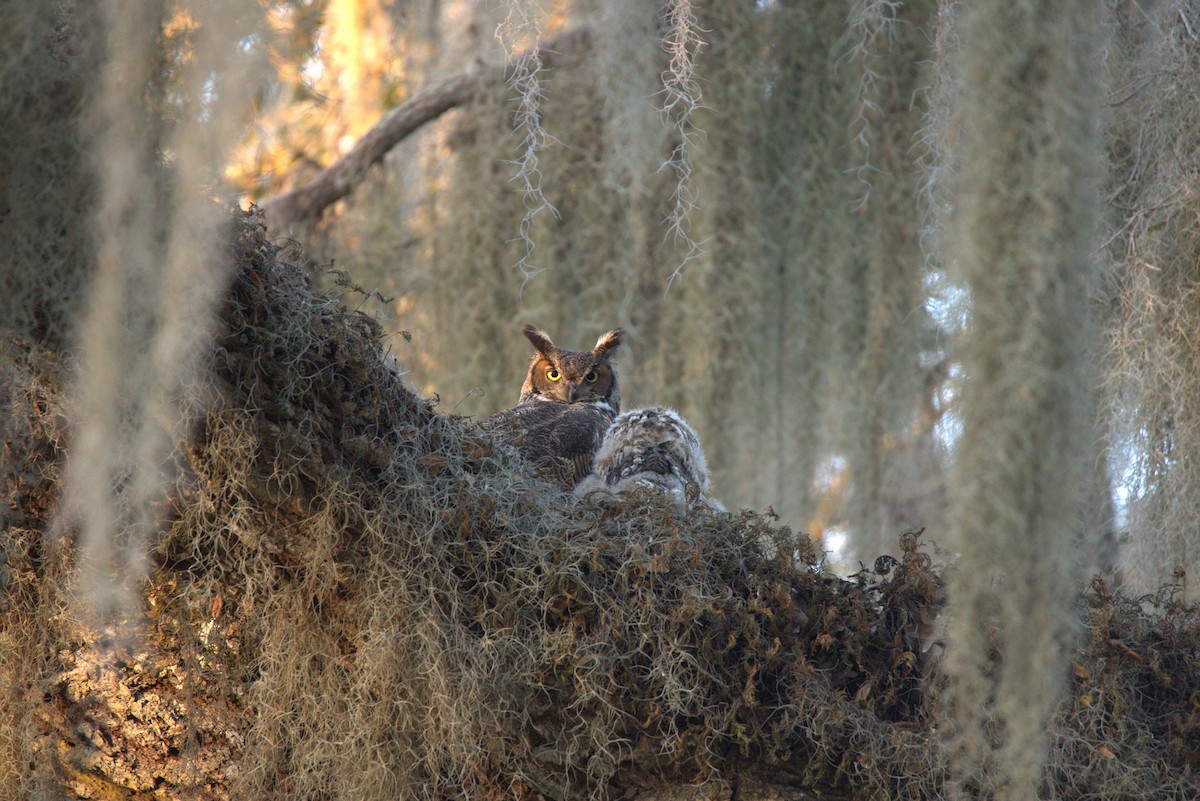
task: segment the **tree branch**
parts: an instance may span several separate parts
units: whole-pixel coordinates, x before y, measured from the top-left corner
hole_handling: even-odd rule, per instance
[[[354,191],[372,166],[380,162],[390,150],[411,134],[447,111],[468,102],[481,90],[510,80],[520,62],[531,51],[524,51],[504,63],[487,65],[480,69],[470,69],[444,79],[396,107],[359,140],[350,151],[307,184],[267,200],[261,207],[272,230],[283,231],[294,223],[317,220],[325,208]],[[563,32],[538,44],[544,67],[555,67],[584,58],[593,40],[590,26],[580,26]]]

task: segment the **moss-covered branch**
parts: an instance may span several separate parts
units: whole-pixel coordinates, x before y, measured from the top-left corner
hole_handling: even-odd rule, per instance
[[[327,207],[353,192],[372,166],[378,163],[402,140],[446,112],[467,102],[483,90],[508,82],[529,54],[515,54],[506,63],[479,65],[443,79],[397,106],[369,131],[343,156],[308,183],[263,202],[264,212],[274,231],[285,231],[297,223],[316,221]],[[567,30],[539,44],[537,48],[544,66],[552,66],[584,57],[590,45],[592,33],[590,28],[582,26]]]
[[[846,580],[826,575],[808,541],[751,512],[681,519],[652,497],[608,508],[576,503],[462,421],[444,416],[409,390],[372,320],[310,290],[300,269],[279,261],[258,220],[248,217],[235,222],[236,271],[195,413],[177,427],[179,474],[168,497],[148,579],[137,583],[141,605],[100,627],[88,623],[74,594],[74,537],[50,525],[72,407],[52,355],[10,343],[5,352],[6,530],[0,661],[4,694],[0,776],[20,797],[405,798],[947,798],[937,679],[926,687],[927,643],[941,584],[914,533],[902,538],[903,555]],[[1163,787],[1197,786],[1188,758],[1200,728],[1185,700],[1198,689],[1186,657],[1200,637],[1196,611],[1169,601],[1150,613],[1101,592],[1082,603],[1094,639],[1075,656],[1073,703],[1061,710],[1055,726],[1055,798],[1082,798],[1140,787],[1152,773]]]

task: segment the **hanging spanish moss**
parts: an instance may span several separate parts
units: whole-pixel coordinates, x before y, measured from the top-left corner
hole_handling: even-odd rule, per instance
[[[0,129],[0,269],[0,395],[0,484],[36,502],[0,504],[0,591],[0,604],[27,604],[32,613],[7,620],[0,631],[0,784],[11,797],[53,797],[57,788],[53,779],[29,779],[28,758],[37,749],[36,706],[46,690],[46,677],[52,675],[63,610],[69,605],[71,569],[67,549],[46,547],[27,511],[34,503],[51,507],[62,477],[59,467],[34,468],[37,459],[60,451],[65,423],[61,401],[49,400],[50,386],[62,386],[62,370],[54,367],[58,354],[72,342],[81,296],[92,274],[95,252],[88,224],[95,200],[95,185],[83,144],[86,137],[78,124],[101,44],[93,34],[98,21],[90,3],[4,3],[0,39],[0,109],[6,122]],[[18,589],[12,586],[15,565],[37,560],[46,582]],[[31,408],[42,411],[34,425],[21,426]]]
[[[179,414],[177,401],[187,382],[222,280],[221,235],[229,217],[211,199],[220,182],[221,155],[236,139],[247,106],[246,39],[252,30],[240,3],[207,4],[194,11],[153,1],[115,4],[6,4],[2,36],[11,36],[0,76],[0,102],[10,111],[3,135],[5,255],[3,317],[5,480],[17,478],[35,493],[56,489],[55,527],[50,538],[33,538],[23,511],[5,506],[3,559],[24,558],[38,565],[37,614],[18,623],[0,653],[0,674],[8,691],[0,754],[0,773],[20,797],[39,797],[47,772],[26,770],[19,757],[36,749],[34,709],[53,673],[57,641],[95,637],[82,618],[136,609],[127,580],[141,578],[147,546],[146,526],[168,477],[161,472]],[[69,440],[71,465],[23,478],[33,440],[17,424],[31,404],[45,412],[38,430],[50,434],[60,458]],[[53,403],[21,386],[59,387],[74,384]]]
[[[838,68],[856,77],[859,91],[853,123],[855,170],[860,198],[855,209],[860,232],[855,249],[863,263],[856,271],[859,309],[848,316],[862,321],[861,342],[848,387],[850,409],[844,434],[852,487],[847,515],[854,551],[866,558],[894,549],[895,532],[933,522],[938,473],[935,460],[927,458],[933,431],[920,413],[928,398],[923,366],[932,356],[931,326],[925,312],[924,261],[917,235],[926,213],[920,201],[916,163],[921,158],[918,137],[924,114],[924,87],[929,83],[929,26],[936,10],[934,2],[898,3],[867,0],[852,5],[847,32],[848,50]]]
[[[570,348],[592,343],[600,332],[620,324],[629,331],[631,344],[622,360],[626,377],[637,372],[642,343],[653,339],[656,324],[645,306],[660,299],[664,283],[643,265],[662,262],[663,189],[670,176],[654,174],[661,163],[666,132],[653,101],[664,60],[658,56],[656,11],[641,5],[635,10],[606,7],[587,51],[564,54],[569,64],[620,64],[612,73],[573,68],[545,70],[536,120],[548,137],[536,161],[544,198],[557,212],[530,215],[518,182],[511,179],[523,145],[512,132],[520,101],[509,86],[481,86],[469,107],[440,121],[378,177],[380,192],[352,201],[353,240],[331,225],[330,238],[354,245],[351,251],[329,250],[341,265],[379,275],[402,255],[409,256],[403,273],[394,272],[385,290],[397,294],[398,324],[413,333],[412,346],[397,344],[421,386],[438,394],[447,410],[479,417],[515,402],[529,347],[519,333],[524,323],[535,323]],[[469,24],[446,35],[459,38],[494,28],[499,23],[477,7]],[[636,381],[626,393],[626,401],[638,401]],[[568,14],[561,24],[574,25],[576,15]],[[525,229],[529,242],[515,233]]]
[[[851,527],[862,553],[886,549],[898,526],[927,523],[937,470],[927,455],[931,428],[918,425],[925,400],[921,363],[928,350],[917,232],[921,218],[913,146],[923,111],[921,85],[933,4],[859,4],[848,21],[845,4],[592,4],[578,1],[539,23],[544,36],[586,20],[594,34],[586,51],[561,54],[561,66],[537,71],[536,116],[521,116],[531,99],[508,88],[482,86],[471,104],[402,146],[330,230],[335,261],[398,296],[396,325],[413,333],[413,343],[396,345],[421,385],[457,414],[484,415],[512,402],[527,354],[519,327],[531,321],[576,348],[616,324],[628,330],[622,365],[625,404],[673,404],[697,427],[711,453],[718,494],[735,504],[773,507],[799,528]],[[514,120],[537,121],[546,146],[534,150],[541,196],[558,214],[534,213],[513,173],[529,154],[527,134],[514,133]],[[514,47],[521,24],[474,7],[468,21],[441,22],[445,40],[486,43],[483,33],[509,24]],[[849,518],[829,482],[847,484],[854,502]],[[393,269],[400,255],[411,258],[402,272]],[[908,487],[917,462],[923,479]]]
[[[134,432],[141,421],[135,409],[142,390],[155,380],[141,349],[153,330],[150,304],[157,300],[154,288],[163,254],[159,246],[164,232],[158,204],[148,202],[161,184],[156,152],[163,131],[155,122],[158,109],[145,108],[143,87],[156,85],[157,35],[163,24],[162,4],[142,2],[107,8],[102,29],[106,30],[104,79],[96,101],[96,122],[105,155],[98,162],[100,196],[96,220],[98,247],[96,276],[79,339],[84,349],[79,387],[83,424],[76,438],[67,519],[82,525],[82,561],[88,578],[86,591],[103,613],[129,599],[120,594],[122,579],[130,573],[140,574],[141,540],[131,536],[133,506],[120,507],[117,488],[131,480]]]
[[[958,76],[951,124],[958,126],[943,260],[969,294],[971,322],[955,349],[965,377],[958,409],[963,424],[949,485],[952,544],[959,556],[950,585],[949,668],[963,775],[969,780],[994,745],[998,771],[985,781],[1000,799],[1036,798],[1046,756],[1045,727],[1063,688],[1065,639],[1070,632],[1068,591],[1077,508],[1090,434],[1089,307],[1102,172],[1101,119],[1102,18],[1093,3],[1048,1],[1028,3],[988,2],[961,8],[961,47],[954,65]],[[987,658],[994,648],[1004,655],[998,663]]]
[[[667,33],[664,42],[669,58],[668,68],[663,74],[663,113],[672,131],[671,152],[663,166],[670,169],[676,180],[672,193],[672,206],[668,218],[670,233],[686,250],[683,261],[672,275],[676,278],[686,261],[700,254],[703,248],[690,234],[689,225],[697,204],[697,190],[692,186],[693,154],[704,132],[693,126],[692,118],[705,102],[697,75],[697,59],[707,43],[703,33],[713,30],[704,28],[699,23],[696,6],[691,0],[670,0],[665,11]]]
[[[1133,8],[1122,22],[1123,37],[1116,58],[1111,149],[1114,166],[1111,253],[1119,267],[1112,291],[1114,314],[1107,384],[1112,395],[1113,459],[1128,497],[1126,575],[1134,591],[1149,592],[1182,567],[1189,597],[1196,598],[1200,568],[1200,352],[1200,221],[1196,211],[1200,185],[1194,157],[1200,150],[1200,3],[1170,0],[1145,9]]]
[[[780,4],[776,17],[766,23],[774,35],[769,51],[773,60],[771,84],[762,111],[766,131],[791,131],[791,136],[764,136],[761,147],[765,223],[772,274],[765,276],[763,307],[774,328],[758,358],[764,359],[766,397],[770,404],[770,448],[758,458],[764,469],[761,496],[785,517],[819,538],[825,528],[845,524],[841,498],[826,515],[815,512],[830,505],[822,482],[830,477],[828,458],[838,447],[836,411],[844,397],[834,385],[840,373],[828,369],[832,356],[854,351],[833,320],[830,295],[848,269],[845,242],[854,240],[852,180],[845,173],[851,103],[842,90],[835,66],[843,50],[844,4],[792,2]]]
[[[653,374],[662,378],[654,393],[666,404],[684,410],[711,452],[724,454],[713,466],[716,483],[749,504],[758,476],[735,469],[741,458],[769,453],[764,420],[767,394],[761,390],[768,376],[760,352],[769,352],[772,327],[769,317],[757,312],[764,298],[762,279],[775,268],[769,259],[764,228],[761,149],[765,130],[761,115],[767,80],[763,62],[744,58],[764,41],[763,16],[750,4],[717,4],[705,7],[698,25],[712,32],[695,65],[707,77],[704,106],[690,114],[689,174],[685,180],[701,201],[689,214],[689,236],[701,246],[674,273],[660,310],[663,339],[657,351]]]
[[[248,109],[247,59],[241,42],[254,30],[239,3],[205,4],[200,9],[168,8],[158,0],[144,0],[105,7],[105,62],[92,120],[99,144],[94,156],[100,187],[96,220],[97,264],[90,302],[80,329],[79,425],[69,471],[64,526],[82,526],[83,590],[102,612],[121,602],[123,580],[141,575],[150,506],[168,477],[161,472],[177,415],[176,393],[189,379],[198,346],[206,341],[211,311],[225,278],[218,249],[224,212],[207,194],[219,185],[224,158]],[[163,43],[189,52],[189,65],[166,86],[161,80]],[[147,105],[146,87],[157,87],[161,92]],[[208,267],[196,269],[198,255]],[[164,114],[168,101],[176,108]]]

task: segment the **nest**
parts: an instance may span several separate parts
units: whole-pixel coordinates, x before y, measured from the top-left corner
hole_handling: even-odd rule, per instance
[[[180,470],[151,549],[152,572],[138,587],[142,605],[99,632],[70,611],[74,542],[48,535],[70,411],[54,355],[11,343],[5,349],[8,530],[2,619],[5,728],[17,733],[0,740],[0,775],[21,794],[247,798],[542,798],[651,797],[669,787],[769,786],[826,797],[949,798],[948,749],[941,744],[940,685],[920,638],[941,601],[941,581],[915,531],[901,537],[902,554],[844,580],[828,575],[812,545],[765,515],[706,510],[687,516],[652,495],[597,506],[579,501],[535,477],[530,467],[465,420],[450,418],[410,391],[374,320],[313,289],[304,270],[285,261],[254,215],[232,222],[236,268],[205,374],[175,443]],[[1200,791],[1192,766],[1200,750],[1199,617],[1169,592],[1139,604],[1098,587],[1079,602],[1091,638],[1064,672],[1072,688],[1054,729],[1046,792],[1057,798],[1181,798]],[[984,775],[966,780],[981,798],[993,792]]]

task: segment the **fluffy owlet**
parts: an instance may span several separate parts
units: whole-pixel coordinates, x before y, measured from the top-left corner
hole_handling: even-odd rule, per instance
[[[579,497],[620,495],[639,488],[663,492],[683,513],[701,503],[722,511],[724,506],[710,496],[711,483],[706,461],[698,435],[678,413],[666,406],[627,411],[616,417],[594,458],[591,473],[578,484],[575,491]]]
[[[516,405],[482,420],[482,427],[514,445],[545,476],[570,489],[590,470],[593,456],[601,442],[605,431],[619,411],[620,397],[616,371],[609,359],[620,344],[622,332],[619,328],[602,334],[591,351],[570,351],[559,349],[546,333],[532,326],[525,326],[524,333],[534,347],[535,353]]]

